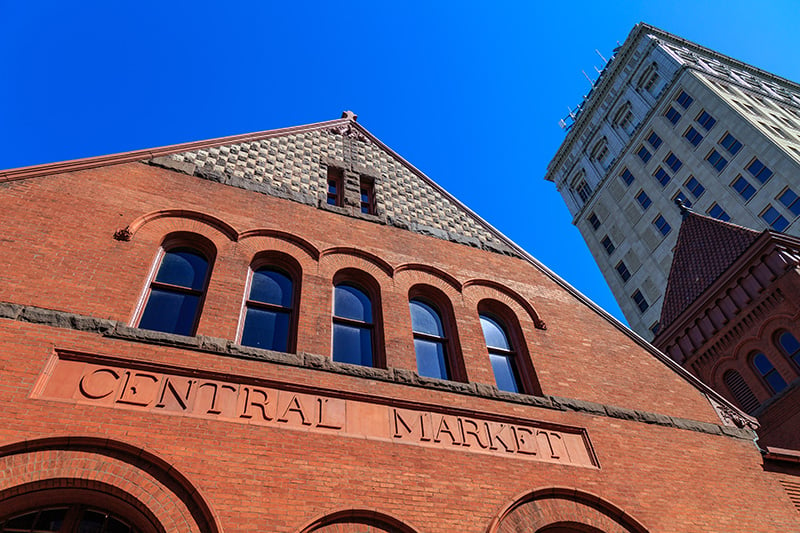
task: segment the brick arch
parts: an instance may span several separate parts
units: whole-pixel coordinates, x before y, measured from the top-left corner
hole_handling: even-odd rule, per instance
[[[115,486],[97,480],[69,478],[54,478],[18,485],[0,492],[0,522],[6,518],[49,507],[78,505],[89,506],[108,512],[130,524],[139,531],[154,531],[160,533],[167,533],[167,531],[153,512],[140,500]]]
[[[371,265],[365,268],[349,264],[336,268],[337,271],[346,266],[352,266],[366,270],[377,277],[376,269],[380,271],[382,275],[391,278],[394,274],[394,268],[386,261],[376,255],[366,251],[355,248],[345,247],[331,247],[320,252],[320,262],[325,258],[329,258],[333,259],[342,256],[359,259],[363,265]]]
[[[217,533],[219,529],[213,512],[190,481],[168,463],[148,451],[118,441],[89,437],[55,437],[20,442],[0,447],[0,469],[4,474],[0,479],[0,505],[5,501],[17,501],[42,489],[75,491],[104,492],[137,509],[168,532],[204,533]]]
[[[234,241],[238,240],[239,232],[233,226],[215,216],[197,211],[180,209],[165,209],[148,213],[139,217],[130,223],[125,229],[128,233],[128,239],[132,238],[142,227],[154,221],[161,219],[176,219],[184,221],[181,224],[183,229],[188,221],[206,226],[213,229],[226,236],[229,240]]]
[[[615,533],[648,533],[638,521],[618,507],[591,493],[563,487],[537,489],[520,495],[507,505],[489,525],[486,533],[515,533],[519,531],[526,531],[543,533],[553,531],[569,531]]]
[[[238,239],[242,244],[244,249],[249,249],[258,248],[259,244],[265,240],[269,242],[281,243],[285,243],[306,254],[313,260],[319,260],[320,252],[318,248],[309,241],[297,235],[287,232],[277,230],[265,229],[255,229],[245,231],[238,235]],[[245,248],[245,242],[248,242]]]
[[[470,291],[466,291],[470,287],[478,287],[484,289],[485,296],[481,298],[490,298],[497,299],[513,307],[521,307],[529,317],[537,329],[546,330],[547,328],[546,324],[541,318],[533,306],[523,297],[515,291],[497,282],[484,279],[473,279],[464,283],[464,291],[466,296]],[[485,291],[487,288],[495,293]]]
[[[371,510],[354,509],[345,510],[322,516],[315,519],[300,531],[300,533],[417,533],[417,530],[386,514]]]
[[[415,271],[424,272],[441,280],[449,284],[454,289],[460,292],[462,289],[462,285],[456,278],[444,271],[435,267],[428,265],[416,263],[406,263],[399,266],[395,269],[395,274],[405,271]]]

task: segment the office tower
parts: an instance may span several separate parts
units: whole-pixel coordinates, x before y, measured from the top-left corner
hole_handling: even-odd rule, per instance
[[[618,47],[576,112],[565,122],[566,138],[547,168],[546,179],[555,183],[632,329],[650,341],[658,329],[664,293],[681,218],[676,200],[699,213],[760,231],[768,229],[800,236],[800,103],[800,85],[648,25],[638,23],[622,46]]]

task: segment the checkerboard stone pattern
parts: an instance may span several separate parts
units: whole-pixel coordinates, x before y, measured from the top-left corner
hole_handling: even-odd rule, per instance
[[[460,206],[410,170],[401,160],[364,137],[352,138],[330,129],[317,129],[232,144],[189,151],[166,156],[179,165],[174,168],[193,169],[194,175],[317,206],[325,196],[328,161],[342,162],[350,168],[363,169],[376,178],[375,196],[378,213],[387,224],[443,239],[509,255],[518,255],[500,239]]]

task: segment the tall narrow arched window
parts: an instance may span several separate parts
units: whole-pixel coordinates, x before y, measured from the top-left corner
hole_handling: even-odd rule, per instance
[[[762,353],[756,353],[752,358],[753,365],[764,380],[768,385],[770,389],[773,393],[777,393],[783,390],[787,385],[782,376],[777,371],[767,357]]]
[[[410,299],[410,309],[418,372],[422,376],[447,380],[451,379],[452,373],[448,359],[448,341],[440,313],[433,304],[417,299]]]
[[[791,333],[787,331],[783,331],[778,338],[778,342],[781,348],[787,357],[795,362],[796,365],[800,366],[800,343],[796,337]]]
[[[761,405],[750,388],[739,373],[734,370],[728,370],[723,376],[723,380],[726,385],[740,407],[748,413],[751,414]]]
[[[518,355],[513,347],[503,323],[498,318],[485,314],[480,314],[480,320],[491,364],[498,389],[510,392],[524,392],[517,361]]]
[[[294,283],[289,273],[270,265],[261,267],[251,271],[248,296],[245,305],[245,314],[240,344],[283,352],[294,352],[294,316],[295,300]]]
[[[372,301],[367,292],[356,285],[349,282],[343,282],[335,285],[334,290],[332,356],[334,361],[365,366],[374,366],[375,338],[374,332],[375,324]]]
[[[191,247],[181,246],[179,247],[163,247],[158,258],[158,269],[149,286],[143,310],[139,319],[138,328],[185,335],[193,335],[196,329],[210,273],[208,256]]]

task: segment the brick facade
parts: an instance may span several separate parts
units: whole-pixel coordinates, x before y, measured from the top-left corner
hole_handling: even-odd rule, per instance
[[[101,507],[143,531],[407,532],[606,531],[790,531],[800,522],[784,486],[762,472],[762,458],[741,415],[726,401],[616,324],[361,128],[351,117],[323,125],[4,173],[0,192],[0,363],[3,422],[0,432],[0,521],[32,509],[69,504]],[[165,239],[208,249],[211,273],[193,337],[138,329],[138,318]],[[249,268],[258,257],[292,262],[297,294],[296,350],[282,353],[238,345]],[[333,285],[343,276],[355,276],[372,291],[378,352],[376,369],[331,360]],[[462,369],[451,382],[419,376],[408,300],[417,295],[439,303],[449,327],[452,362]],[[479,319],[479,309],[490,309],[505,320],[525,369],[525,395],[497,389]],[[345,172],[375,178],[377,214],[361,215],[354,204],[327,207],[323,197],[328,165],[338,158]]]

